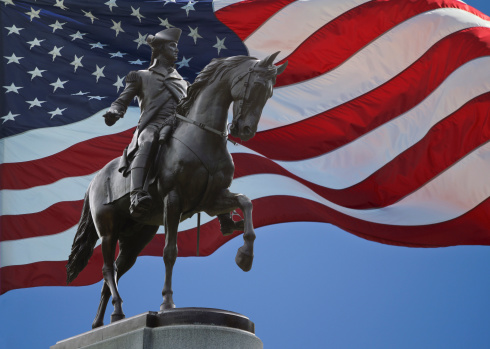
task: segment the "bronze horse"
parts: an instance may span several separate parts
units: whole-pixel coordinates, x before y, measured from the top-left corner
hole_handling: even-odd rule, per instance
[[[164,162],[158,164],[156,179],[148,189],[154,198],[160,197],[147,215],[139,219],[132,218],[129,213],[129,196],[126,195],[110,204],[105,203],[105,181],[117,167],[118,159],[114,160],[101,169],[90,184],[86,194],[81,217],[67,266],[67,283],[72,282],[87,264],[99,237],[102,241],[103,266],[102,271],[104,280],[99,307],[92,328],[101,326],[108,301],[111,294],[114,311],[111,316],[111,322],[123,319],[122,301],[117,286],[119,278],[133,266],[139,254],[155,235],[160,225],[165,225],[166,238],[163,257],[166,269],[161,310],[174,308],[172,285],[172,270],[177,257],[177,235],[179,223],[199,212],[205,212],[211,216],[228,213],[240,207],[244,216],[243,222],[238,223],[230,230],[243,230],[244,245],[238,249],[235,261],[243,271],[251,270],[253,258],[253,244],[255,236],[252,220],[252,201],[243,194],[230,193],[229,189],[234,173],[234,164],[228,151],[226,134],[228,109],[233,102],[233,119],[230,129],[231,135],[246,141],[255,135],[263,107],[272,94],[276,76],[284,71],[287,63],[277,67],[272,64],[278,52],[262,60],[241,56],[213,60],[206,66],[189,88],[188,95],[179,105],[177,111],[184,116],[168,143],[160,149]],[[121,249],[114,264],[117,240]]]

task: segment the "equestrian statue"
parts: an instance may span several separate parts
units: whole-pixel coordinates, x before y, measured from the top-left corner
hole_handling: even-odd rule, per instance
[[[255,135],[263,107],[272,94],[277,75],[283,72],[288,62],[278,67],[272,64],[279,52],[261,60],[247,56],[238,56],[212,60],[200,73],[192,85],[183,80],[174,67],[178,52],[177,44],[181,34],[181,29],[171,28],[147,37],[147,41],[152,49],[151,66],[146,70],[131,72],[127,75],[125,89],[104,115],[106,124],[111,126],[121,118],[134,97],[138,99],[141,115],[132,140],[121,157],[111,161],[97,173],[87,190],[80,220],[67,265],[67,283],[72,282],[87,264],[100,237],[103,259],[102,273],[104,280],[99,306],[92,327],[102,327],[105,310],[111,295],[114,310],[111,316],[111,322],[123,319],[122,301],[117,288],[118,279],[133,266],[139,254],[155,235],[160,225],[165,226],[165,244],[164,251],[165,277],[161,310],[174,308],[172,285],[172,270],[177,257],[177,236],[179,223],[197,213],[204,212],[219,219],[222,233],[226,235],[243,230],[244,244],[238,250],[235,261],[242,270],[248,271],[252,268],[255,233],[252,222],[252,202],[246,195],[229,192],[234,172],[233,160],[227,149],[228,133],[246,142]],[[235,222],[230,213],[239,208],[243,213],[243,220]],[[228,126],[228,109],[233,102],[233,121]],[[115,261],[117,242],[119,242],[119,253]]]

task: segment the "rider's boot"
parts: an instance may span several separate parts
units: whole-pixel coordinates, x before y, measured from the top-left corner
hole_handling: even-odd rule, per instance
[[[143,189],[145,180],[147,174],[146,168],[150,157],[148,152],[138,152],[132,162],[130,189],[131,189],[130,196],[130,213],[133,218],[140,218],[151,208],[152,202],[152,198],[150,194]]]

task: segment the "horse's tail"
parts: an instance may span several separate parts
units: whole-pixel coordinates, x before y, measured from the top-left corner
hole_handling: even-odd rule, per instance
[[[71,252],[66,266],[67,272],[67,284],[71,283],[86,266],[93,252],[96,243],[98,239],[98,235],[94,223],[90,210],[89,193],[90,188],[86,192],[81,216],[76,234],[72,246]]]

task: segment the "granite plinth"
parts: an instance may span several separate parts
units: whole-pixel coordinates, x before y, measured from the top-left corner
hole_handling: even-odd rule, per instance
[[[130,349],[201,348],[262,349],[263,345],[259,338],[254,335],[255,327],[253,322],[241,314],[217,309],[197,308],[180,308],[159,312],[149,312],[116,322],[62,341],[51,347],[51,349],[73,349],[77,348],[92,349]]]

